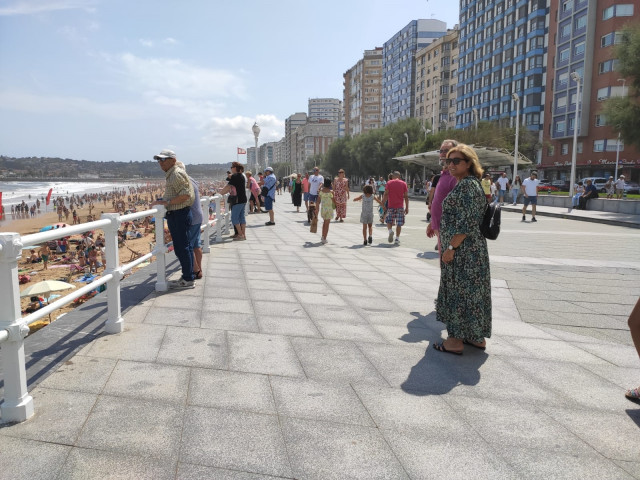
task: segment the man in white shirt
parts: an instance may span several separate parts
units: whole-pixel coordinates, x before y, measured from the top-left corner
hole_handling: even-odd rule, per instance
[[[624,175],[620,175],[618,180],[615,183],[615,187],[616,197],[617,199],[621,199],[623,195],[624,191],[625,183],[625,177]]]
[[[537,222],[535,217],[536,213],[537,197],[537,189],[539,182],[536,171],[532,171],[530,177],[524,180],[522,184],[522,189],[524,193],[524,204],[522,212],[522,221],[526,221],[526,210],[528,205],[531,204],[532,206],[532,222]]]
[[[315,166],[313,170],[313,174],[309,178],[309,201],[315,204],[317,200],[319,188],[323,186],[324,180],[323,176],[319,174],[319,168]]]
[[[497,179],[497,182],[500,188],[499,193],[499,201],[502,205],[504,203],[504,199],[506,196],[508,188],[508,185],[509,181],[505,172],[503,172],[500,178]]]

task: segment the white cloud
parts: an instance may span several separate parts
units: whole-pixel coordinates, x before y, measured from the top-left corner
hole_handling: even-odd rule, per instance
[[[180,43],[175,39],[170,37],[163,39],[163,43],[169,45],[174,45]]]
[[[100,103],[83,97],[68,97],[47,95],[43,96],[21,91],[7,91],[0,91],[0,109],[41,114],[60,114],[91,115],[116,120],[127,120],[146,117],[148,112],[140,106],[124,103]]]
[[[139,42],[142,46],[151,48],[152,47],[154,46],[154,42],[152,40],[144,39],[139,39]]]
[[[0,16],[31,15],[57,11],[77,9],[82,9],[88,11],[93,11],[97,2],[94,0],[30,0],[28,1],[19,1],[11,5],[0,7]]]

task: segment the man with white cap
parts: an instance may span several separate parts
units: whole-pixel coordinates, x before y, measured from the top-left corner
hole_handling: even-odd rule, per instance
[[[625,184],[625,177],[624,175],[620,175],[618,180],[615,183],[616,198],[620,200],[623,196]]]
[[[166,182],[165,191],[162,199],[155,201],[151,205],[164,205],[166,209],[166,219],[173,243],[174,251],[181,265],[182,275],[180,280],[169,281],[169,288],[194,288],[193,258],[189,240],[189,233],[192,221],[191,206],[195,200],[194,189],[185,170],[177,165],[176,153],[171,150],[162,150],[160,154],[153,156],[165,173]]]
[[[263,187],[267,189],[264,195],[264,206],[265,210],[269,213],[269,221],[264,224],[270,226],[275,225],[274,217],[273,204],[275,200],[276,189],[277,179],[275,175],[272,167],[267,167],[265,170],[264,184]]]

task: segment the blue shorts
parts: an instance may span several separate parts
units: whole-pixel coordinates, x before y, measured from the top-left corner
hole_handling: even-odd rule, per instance
[[[537,205],[537,196],[531,196],[531,195],[527,197],[524,197],[524,205],[525,207],[529,205],[529,204],[533,205]]]
[[[266,211],[274,210],[273,209],[273,199],[269,196],[265,196],[264,199],[264,207]]]
[[[200,248],[201,230],[201,225],[197,224],[191,226],[188,233],[189,239],[189,244],[192,249]]]
[[[241,204],[236,204],[232,206],[231,211],[231,221],[233,225],[246,224],[245,215],[245,209],[246,203],[239,203]]]
[[[317,201],[318,195],[309,194],[309,201],[316,203]]]
[[[499,190],[501,196],[505,196],[507,192],[506,190],[501,190],[503,189]]]
[[[304,192],[303,195],[303,200],[306,202],[308,202],[310,198],[310,194],[308,192]]]

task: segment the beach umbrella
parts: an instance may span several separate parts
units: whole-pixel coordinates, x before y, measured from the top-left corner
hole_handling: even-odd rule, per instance
[[[64,290],[76,288],[75,285],[70,284],[65,282],[54,280],[45,280],[34,284],[22,291],[20,295],[22,297],[38,296],[42,296],[46,297],[52,292],[62,291]]]

